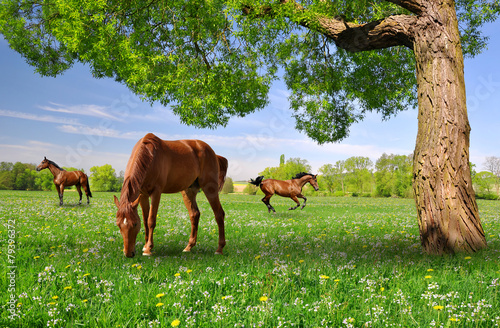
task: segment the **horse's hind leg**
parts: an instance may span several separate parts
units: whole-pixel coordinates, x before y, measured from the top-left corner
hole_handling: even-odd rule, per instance
[[[226,244],[225,237],[225,230],[224,223],[225,213],[221,205],[217,188],[205,187],[204,186],[203,190],[210,204],[215,215],[215,218],[218,226],[219,236],[218,248],[215,254],[223,254],[223,248]]]
[[[76,188],[78,192],[79,196],[79,205],[81,205],[82,197],[82,193],[80,185],[76,185]]]
[[[298,200],[296,196],[291,196],[290,198],[296,202],[297,206],[293,207],[290,207],[289,210],[294,210],[300,206],[300,202]]]
[[[191,233],[189,239],[188,245],[186,247],[182,252],[189,252],[196,244],[197,240],[197,236],[200,213],[196,200],[196,196],[200,188],[190,188],[182,192],[183,199],[186,207],[189,213],[191,224]]]
[[[267,207],[268,209],[268,213],[272,212],[270,211],[272,210],[275,214],[276,212],[274,208],[270,203],[270,199],[272,196],[272,194],[266,194],[266,195],[262,200]]]

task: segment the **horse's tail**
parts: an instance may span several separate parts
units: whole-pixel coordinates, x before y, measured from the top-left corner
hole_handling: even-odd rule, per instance
[[[228,160],[222,156],[216,155],[218,160],[219,168],[219,177],[218,181],[219,187],[219,192],[221,191],[224,185],[225,180],[228,167]]]
[[[86,174],[86,185],[88,193],[89,198],[90,197],[93,197],[90,189],[89,182],[89,178]]]
[[[260,186],[264,177],[265,176],[258,176],[255,180],[251,179],[250,179],[249,183],[257,186]]]

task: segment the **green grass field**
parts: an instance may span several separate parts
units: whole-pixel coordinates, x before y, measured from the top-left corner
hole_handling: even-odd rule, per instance
[[[500,325],[500,201],[479,201],[479,208],[489,248],[476,254],[435,257],[421,253],[414,201],[404,199],[336,198],[310,197],[304,210],[288,211],[293,201],[275,196],[271,201],[278,213],[270,215],[259,197],[233,194],[220,196],[226,215],[226,245],[223,256],[213,254],[217,247],[217,226],[203,193],[198,196],[201,214],[198,243],[191,253],[182,253],[190,232],[190,223],[180,195],[165,195],[162,200],[155,232],[155,247],[153,257],[124,258],[122,251],[122,238],[115,224],[115,208],[111,193],[94,193],[90,206],[77,204],[76,192],[65,192],[65,206],[59,207],[56,192],[24,192],[0,191],[1,308],[0,327],[328,327],[492,327]],[[144,235],[142,230],[138,237],[137,250],[143,249]]]

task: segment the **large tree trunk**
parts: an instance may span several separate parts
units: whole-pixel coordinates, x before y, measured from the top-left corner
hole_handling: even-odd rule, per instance
[[[427,253],[436,254],[463,252],[473,252],[486,247],[484,232],[481,225],[470,174],[469,161],[469,136],[470,128],[467,116],[463,63],[463,59],[455,10],[453,1],[436,1],[424,16],[420,17],[414,41],[418,90],[419,113],[418,118],[418,133],[414,155],[414,188],[422,246]]]

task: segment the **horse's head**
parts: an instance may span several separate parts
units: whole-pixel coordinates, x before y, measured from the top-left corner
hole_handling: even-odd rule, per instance
[[[318,192],[319,188],[317,180],[317,175],[311,175],[311,177],[308,181],[313,187],[316,192],[317,190]]]
[[[114,201],[118,209],[116,216],[116,223],[119,228],[123,238],[124,246],[123,253],[128,257],[134,257],[135,253],[135,246],[136,238],[140,230],[140,220],[137,209],[140,200],[140,196],[133,202],[125,201],[121,203],[115,195],[114,197]]]
[[[44,160],[36,167],[36,171],[40,171],[44,169],[49,167],[50,161],[44,157]]]

